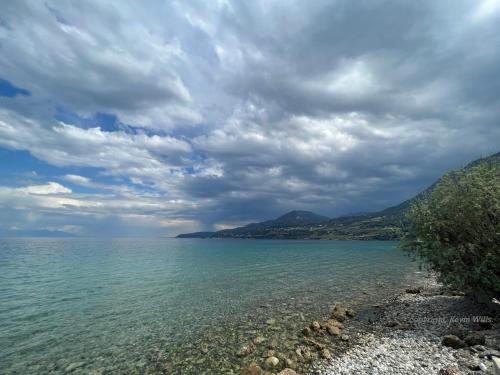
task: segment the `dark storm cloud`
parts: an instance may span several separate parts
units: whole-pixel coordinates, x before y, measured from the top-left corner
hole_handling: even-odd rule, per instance
[[[108,210],[124,229],[136,225],[170,233],[186,230],[217,228],[268,218],[291,209],[309,209],[331,216],[345,213],[380,209],[399,202],[420,191],[448,169],[461,166],[473,159],[498,151],[500,107],[500,48],[500,1],[316,1],[308,3],[296,1],[226,1],[206,2],[200,1],[128,3],[14,2],[5,6],[0,17],[0,76],[32,92],[30,97],[0,98],[0,146],[28,151],[44,162],[63,168],[74,166],[100,168],[102,174],[129,181],[127,192],[115,185],[107,188],[77,176],[70,180],[105,189],[102,196],[76,196],[71,214],[82,232],[96,233],[96,226],[85,221]],[[75,193],[58,191],[46,198],[15,186],[2,189],[3,206],[18,213],[20,224],[26,212],[8,205],[10,195],[43,218],[41,210],[56,210]],[[59,123],[52,116],[59,104],[99,125],[99,111],[115,115],[118,122],[137,128],[137,134],[106,131],[105,124],[99,129]],[[138,196],[136,206],[126,204]],[[64,223],[53,222],[54,229]],[[100,223],[109,216],[99,216]]]

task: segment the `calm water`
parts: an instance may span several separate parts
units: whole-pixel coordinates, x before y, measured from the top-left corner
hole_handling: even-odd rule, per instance
[[[416,265],[396,250],[394,242],[222,240],[175,239],[141,240],[119,239],[109,240],[87,239],[2,239],[0,243],[0,374],[61,373],[169,373],[182,374],[239,373],[240,364],[262,356],[262,351],[243,359],[235,355],[240,346],[257,336],[263,336],[268,340],[275,338],[280,352],[292,351],[297,339],[297,334],[306,323],[327,314],[332,303],[339,302],[361,307],[378,299],[380,295],[400,286],[416,269]],[[273,326],[265,323],[270,317],[277,320]]]

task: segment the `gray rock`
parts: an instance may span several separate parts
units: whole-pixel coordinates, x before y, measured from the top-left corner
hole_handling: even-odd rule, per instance
[[[466,344],[461,339],[456,336],[452,335],[447,335],[443,337],[442,341],[442,345],[456,349],[466,347]]]
[[[484,345],[485,343],[485,337],[484,333],[477,332],[473,332],[466,336],[464,340],[469,346],[480,345]]]
[[[279,362],[279,359],[273,356],[269,356],[265,361],[266,365],[270,368],[274,368],[278,366]]]

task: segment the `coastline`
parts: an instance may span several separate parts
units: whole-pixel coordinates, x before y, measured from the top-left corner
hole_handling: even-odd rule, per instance
[[[374,306],[373,310],[346,326],[345,332],[353,331],[353,338],[348,349],[329,360],[316,363],[310,373],[323,375],[352,374],[451,374],[495,374],[493,357],[500,357],[500,306],[492,304],[484,305],[477,304],[461,294],[453,292],[439,284],[433,274],[415,284],[412,288],[403,291],[379,306]]]

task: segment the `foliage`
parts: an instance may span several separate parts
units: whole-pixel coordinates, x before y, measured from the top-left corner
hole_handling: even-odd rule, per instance
[[[498,298],[500,294],[500,164],[497,159],[481,161],[468,168],[452,172],[444,176],[433,189],[422,198],[412,204],[407,214],[409,224],[402,242],[401,247],[418,257],[433,270],[437,271],[444,283],[478,297],[485,296]]]

